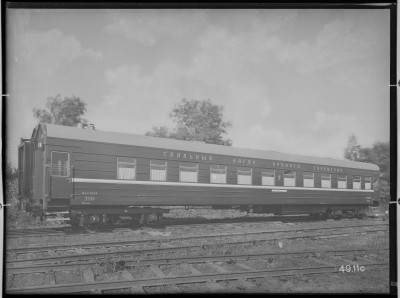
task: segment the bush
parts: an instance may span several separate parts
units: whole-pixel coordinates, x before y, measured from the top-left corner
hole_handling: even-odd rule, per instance
[[[5,200],[6,204],[10,204],[5,211],[7,228],[25,227],[35,225],[39,225],[31,217],[28,212],[21,211],[20,202],[18,195],[18,181],[16,171],[16,169],[12,168],[9,163],[6,170],[5,193]]]

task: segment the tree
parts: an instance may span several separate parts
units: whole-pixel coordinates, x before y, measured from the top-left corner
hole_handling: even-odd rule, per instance
[[[390,144],[388,141],[387,143],[381,142],[375,142],[371,148],[361,148],[360,152],[361,156],[360,155],[359,161],[369,162],[378,165],[380,169],[382,174],[382,178],[390,182]]]
[[[19,208],[20,210],[21,203],[18,197],[18,173],[16,168],[12,167],[11,163],[9,161],[6,165],[4,173],[5,179],[3,180],[5,183],[4,187],[5,193],[5,203],[9,204],[9,207],[7,207],[6,216],[7,223],[12,224],[16,222],[20,217],[20,213]]]
[[[346,159],[348,159],[363,162],[367,162],[375,164],[379,167],[381,175],[380,180],[380,186],[381,196],[390,197],[390,142],[377,142],[372,145],[372,147],[361,147],[357,142],[356,138],[353,134],[349,139],[348,146],[345,151],[344,155]]]
[[[60,93],[56,96],[47,98],[46,109],[40,109],[34,108],[33,113],[34,117],[38,119],[39,122],[46,123],[56,124],[68,126],[77,126],[78,123],[87,123],[86,119],[81,118],[87,110],[86,108],[87,104],[82,100],[78,97],[74,96],[61,98]]]
[[[150,136],[158,137],[163,138],[174,138],[169,130],[166,126],[163,126],[159,127],[153,126],[153,131],[151,132],[146,132],[145,135]]]
[[[359,159],[360,157],[360,150],[361,148],[359,144],[358,143],[356,136],[353,134],[349,137],[348,141],[348,145],[346,149],[345,148],[344,157],[347,159],[355,161]]]
[[[390,143],[378,142],[373,144],[372,148],[361,148],[359,161],[363,161],[373,163],[377,165],[380,169],[381,174],[380,181],[380,186],[381,196],[386,197],[390,197]]]
[[[5,172],[5,177],[6,183],[10,183],[9,182],[14,180],[18,177],[18,173],[17,169],[12,166],[11,163],[12,162],[7,162]]]
[[[175,128],[171,130],[164,126],[160,127],[153,127],[153,131],[149,132],[146,132],[146,135],[166,138],[171,138],[189,141],[199,141],[211,144],[216,144],[228,146],[232,146],[232,141],[229,139],[224,139],[223,135],[227,134],[226,128],[231,127],[231,123],[223,119],[223,106],[213,105],[210,99],[204,100],[193,100],[182,99],[179,103],[175,105],[170,115],[170,116],[176,124]]]

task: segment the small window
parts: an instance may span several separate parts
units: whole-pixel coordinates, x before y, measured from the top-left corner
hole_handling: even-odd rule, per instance
[[[347,187],[347,176],[345,175],[338,175],[338,188],[341,189],[346,189]]]
[[[294,171],[284,171],[284,186],[295,186],[295,182],[296,172]]]
[[[361,189],[361,176],[353,176],[353,189]]]
[[[262,177],[262,185],[267,185],[274,186],[275,184],[275,170],[271,169],[266,169],[261,172]]]
[[[226,175],[227,169],[226,171],[226,166],[220,165],[210,165],[210,182],[213,183],[226,183]]]
[[[131,180],[135,180],[136,178],[136,161],[134,158],[124,157],[117,157],[117,168],[118,170],[117,179]]]
[[[155,181],[166,181],[167,179],[167,161],[159,160],[151,160],[150,163],[150,180]]]
[[[60,152],[52,151],[51,153],[51,157],[50,174],[53,176],[68,177],[70,174],[70,168],[69,153],[65,152]]]
[[[372,177],[365,177],[365,187],[366,191],[368,188],[368,190],[372,189]]]
[[[314,173],[312,172],[303,172],[303,183],[304,187],[314,187]]]
[[[181,162],[179,165],[179,181],[182,182],[198,182],[198,164],[192,163]]]
[[[252,168],[238,167],[237,170],[237,178],[238,184],[242,184],[251,185],[252,183]]]
[[[321,176],[321,187],[324,188],[331,188],[331,175],[329,174],[322,173]]]

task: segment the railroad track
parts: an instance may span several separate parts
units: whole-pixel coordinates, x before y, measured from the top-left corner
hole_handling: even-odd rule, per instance
[[[363,229],[367,228],[388,227],[388,223],[380,223],[378,224],[341,226],[311,228],[306,228],[287,230],[274,230],[240,233],[233,233],[210,235],[204,235],[184,237],[175,237],[159,239],[131,240],[127,241],[101,242],[84,243],[69,245],[62,244],[42,246],[36,246],[12,248],[8,247],[6,250],[6,254],[20,254],[44,252],[48,251],[67,250],[71,250],[79,248],[82,249],[88,249],[98,247],[104,247],[109,248],[115,246],[128,246],[152,243],[163,243],[176,241],[195,240],[216,239],[224,237],[247,237],[251,236],[284,233],[294,233],[303,232],[307,233],[312,231],[331,230],[360,228]],[[384,229],[365,230],[364,232],[385,232],[389,229]],[[284,239],[292,239],[309,237],[313,237],[313,235],[304,235],[306,236],[294,237],[284,237]],[[343,234],[331,234],[329,235],[314,235],[314,237],[327,236],[339,236]],[[342,235],[346,236],[347,234]]]
[[[9,239],[14,239],[23,237],[24,238],[31,238],[47,236],[60,236],[72,233],[72,228],[68,226],[69,227],[61,227],[53,228],[55,227],[33,228],[23,229],[7,230],[6,233],[6,238]]]
[[[138,261],[126,261],[120,270],[122,276],[121,280],[96,281],[92,269],[95,264],[91,263],[79,264],[48,265],[44,266],[25,268],[25,271],[18,271],[22,268],[7,269],[6,274],[49,272],[53,275],[51,285],[24,287],[26,288],[12,288],[6,289],[6,293],[13,294],[81,293],[88,292],[100,293],[104,291],[125,289],[132,293],[146,293],[146,287],[153,287],[171,285],[176,292],[180,291],[178,285],[185,284],[203,283],[210,291],[223,291],[224,287],[218,282],[225,281],[236,281],[242,288],[250,291],[256,287],[254,279],[260,278],[284,276],[299,275],[329,274],[338,273],[338,262],[342,264],[353,264],[362,265],[366,271],[388,269],[388,261],[377,261],[367,248],[360,250],[346,250],[324,251],[325,259],[319,259],[321,252],[317,253],[312,251],[304,252],[293,252],[263,253],[240,255],[230,255],[182,257],[155,259],[145,259]],[[84,282],[69,284],[56,284],[54,276],[55,272],[66,270],[85,270]],[[135,278],[128,269],[136,266],[147,266],[147,270],[153,275],[140,278]],[[190,273],[165,274],[161,269],[163,265],[177,265],[182,266]],[[297,258],[298,266],[289,268],[278,261],[290,258]],[[252,260],[262,260],[266,263],[261,270],[248,262]],[[363,263],[358,263],[345,258],[350,254],[359,258]],[[195,264],[202,264],[211,268],[215,272],[204,271],[204,266],[200,268]],[[235,264],[235,269],[227,269],[226,264]],[[314,264],[304,267],[304,259]]]
[[[305,222],[328,221],[326,217],[317,218],[308,216],[298,215],[294,216],[281,216],[259,217],[247,217],[233,218],[215,219],[193,218],[184,219],[164,218],[159,224],[151,226],[156,228],[158,227],[191,226],[201,226],[209,224],[217,225],[221,225],[229,223],[252,222],[272,222],[276,221],[287,222]],[[84,228],[72,228],[71,226],[34,228],[22,229],[7,230],[6,235],[7,239],[32,238],[52,236],[61,236],[71,234],[75,234],[99,232],[116,232],[125,230],[134,230],[139,227],[134,227],[130,224],[124,224],[113,226],[103,226]],[[342,221],[351,220],[353,218],[343,218]],[[369,217],[365,217],[371,219],[377,219],[374,217]]]
[[[99,260],[111,257],[127,258],[162,254],[169,254],[192,251],[204,250],[210,247],[219,248],[229,246],[239,246],[247,245],[252,246],[266,242],[273,241],[278,241],[302,239],[306,238],[317,239],[324,239],[358,235],[362,235],[367,233],[386,232],[388,230],[384,230],[368,230],[361,232],[325,234],[319,234],[296,236],[288,236],[265,239],[259,239],[231,240],[219,242],[214,241],[210,243],[192,244],[184,245],[181,243],[173,245],[166,243],[157,243],[157,247],[124,249],[119,251],[97,252],[92,252],[60,256],[61,255],[24,259],[19,259],[13,260],[9,258],[6,258],[6,267],[10,269],[13,268],[29,267],[48,264],[65,264],[73,262],[89,262],[95,259]]]
[[[26,254],[29,259],[12,259],[11,255],[6,256],[6,269],[5,273],[9,276],[17,278],[18,274],[45,274],[50,277],[50,285],[7,288],[6,292],[11,294],[58,293],[99,293],[111,291],[134,293],[146,293],[158,287],[170,287],[175,292],[181,292],[179,286],[201,285],[210,291],[226,291],[223,285],[229,281],[237,283],[239,288],[250,292],[257,288],[253,279],[278,276],[332,274],[338,271],[337,264],[358,264],[364,266],[366,270],[385,270],[388,266],[388,261],[365,249],[358,249],[335,251],[325,251],[324,254],[329,254],[329,259],[319,258],[320,253],[311,251],[301,252],[265,252],[234,254],[227,254],[223,248],[236,248],[241,252],[247,252],[257,244],[263,249],[262,244],[269,241],[280,241],[302,239],[325,239],[388,232],[387,224],[383,223],[366,225],[358,225],[284,230],[262,231],[247,233],[231,233],[225,234],[125,241],[86,243],[71,245],[54,245],[7,249],[6,254]],[[119,266],[119,280],[97,281],[95,270],[108,262],[113,262]],[[80,271],[84,274],[79,283],[63,284],[56,281],[56,274],[75,274]],[[107,248],[115,251],[99,252],[87,252],[71,255],[55,255],[56,251],[65,251],[77,249],[95,249],[98,248]],[[274,263],[277,259],[298,261],[311,260],[311,264],[302,264],[290,268]],[[186,268],[186,273],[176,272],[171,276],[170,272],[165,272],[165,266],[175,266]],[[248,264],[252,261],[257,262],[265,259],[269,262],[261,268]],[[145,267],[145,272],[151,272],[150,276],[138,276],[134,270]],[[52,256],[32,258],[34,253],[50,252]],[[210,266],[215,272],[199,270],[199,265]],[[226,264],[234,264],[236,269],[226,269]],[[215,256],[215,251],[220,251],[223,253]],[[214,256],[207,256],[208,252],[213,252]],[[352,258],[357,256],[358,261],[354,262]]]
[[[252,260],[261,258],[279,256],[302,257],[315,257],[317,254],[313,251],[304,251],[300,252],[272,252],[264,253],[229,255],[200,256],[178,257],[158,258],[144,259],[126,258],[123,260],[117,260],[125,266],[146,265],[155,265],[178,264],[185,262],[198,263],[221,261],[244,260]],[[28,263],[15,263],[11,262],[7,263],[6,272],[8,274],[16,274],[41,273],[71,270],[81,270],[93,267],[99,264],[99,258],[95,257],[84,262],[81,260],[77,262],[45,264],[37,264],[31,265]],[[346,250],[339,250],[325,251],[324,253],[332,254],[336,255],[351,254],[355,255],[367,253],[366,249],[350,249]],[[106,256],[102,255],[100,259],[104,259]]]

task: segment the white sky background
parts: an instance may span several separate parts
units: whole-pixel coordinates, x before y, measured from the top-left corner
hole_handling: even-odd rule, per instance
[[[44,108],[47,97],[59,94],[66,96],[76,95],[88,103],[88,113],[84,116],[100,130],[143,134],[154,126],[173,126],[168,114],[181,99],[211,99],[213,103],[224,106],[226,119],[234,125],[228,132],[234,146],[337,158],[341,159],[350,133],[355,133],[361,145],[370,146],[375,141],[389,141],[389,10],[154,10],[38,10],[8,9],[7,71],[9,102],[6,145],[9,159],[16,166],[18,145],[21,137],[29,138],[36,123],[32,111],[33,107]]]

